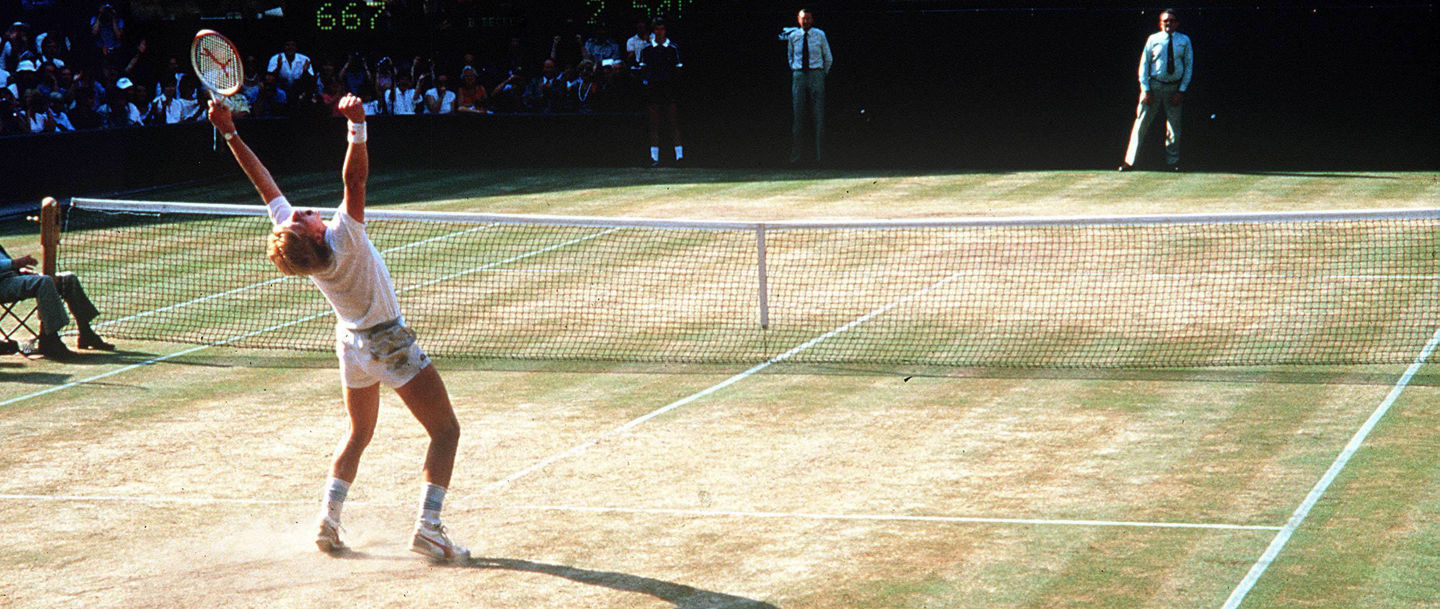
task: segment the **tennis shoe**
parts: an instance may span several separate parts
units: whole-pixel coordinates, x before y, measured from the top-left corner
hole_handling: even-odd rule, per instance
[[[319,520],[317,527],[317,532],[315,541],[317,546],[321,551],[332,554],[344,553],[348,548],[340,538],[340,527],[339,523],[323,516]]]
[[[421,521],[417,523],[413,538],[410,546],[410,550],[436,561],[459,563],[469,562],[470,557],[469,550],[457,544],[450,539],[447,531],[442,524]]]

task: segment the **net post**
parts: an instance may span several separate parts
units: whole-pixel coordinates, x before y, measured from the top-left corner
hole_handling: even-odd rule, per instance
[[[756,226],[757,248],[758,305],[759,309],[760,323],[762,330],[768,330],[769,321],[768,316],[768,286],[766,256],[766,236],[764,223]]]
[[[41,262],[41,274],[48,276],[55,276],[57,269],[59,234],[59,205],[53,197],[45,197],[42,201],[40,214],[42,255]]]

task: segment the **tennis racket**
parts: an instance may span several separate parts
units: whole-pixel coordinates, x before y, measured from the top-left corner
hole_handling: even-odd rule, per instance
[[[236,47],[230,40],[213,30],[202,29],[193,37],[191,53],[192,67],[200,81],[211,93],[212,97],[221,103],[225,103],[227,98],[238,92],[244,80],[243,65]],[[218,149],[218,132],[212,129],[212,149]]]

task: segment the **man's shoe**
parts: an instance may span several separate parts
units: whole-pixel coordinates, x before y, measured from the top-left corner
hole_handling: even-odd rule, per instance
[[[1167,166],[1167,171],[1171,172],[1178,173],[1182,172],[1181,166],[1178,164],[1175,164]]]
[[[1129,172],[1134,170],[1133,166],[1123,163],[1117,168],[1117,171],[1122,172]]]
[[[56,333],[43,333],[34,341],[23,346],[21,350],[25,355],[40,355],[48,359],[62,360],[74,357],[75,353],[68,348]]]
[[[455,543],[449,538],[444,525],[437,523],[430,523],[422,521],[417,523],[410,547],[411,551],[425,556],[433,560],[457,563],[467,563],[470,558],[469,550]]]
[[[339,523],[322,516],[318,522],[315,543],[321,551],[332,554],[344,553],[348,548],[340,538],[339,533],[340,527]]]
[[[77,343],[78,349],[109,351],[116,351],[115,345],[104,341],[100,336],[92,331],[88,332],[81,331]]]

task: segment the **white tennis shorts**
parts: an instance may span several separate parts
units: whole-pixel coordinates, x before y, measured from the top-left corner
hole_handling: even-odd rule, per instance
[[[416,343],[416,334],[404,324],[403,320],[397,319],[362,330],[348,330],[337,326],[337,338],[336,351],[340,364],[341,379],[346,387],[355,388],[368,387],[378,382],[392,388],[404,386],[432,362]]]

